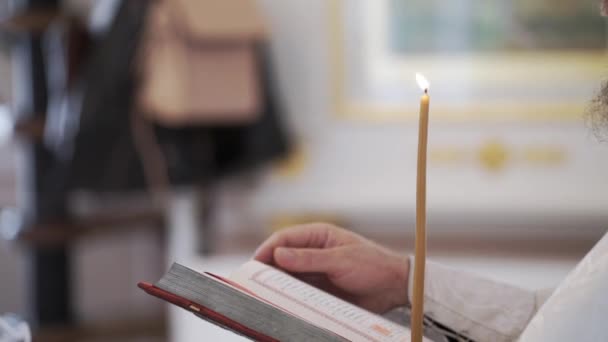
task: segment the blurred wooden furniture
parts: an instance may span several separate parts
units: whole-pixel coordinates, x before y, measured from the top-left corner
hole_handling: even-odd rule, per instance
[[[167,341],[166,330],[166,319],[160,317],[155,320],[123,322],[119,324],[115,323],[83,326],[71,328],[53,328],[43,329],[34,335],[34,340],[41,342],[57,342],[76,341],[80,342],[95,341],[127,341],[132,340],[151,341]]]
[[[160,232],[164,226],[164,216],[161,210],[152,208],[134,211],[124,207],[121,211],[107,211],[88,215],[74,216],[70,211],[64,184],[56,184],[49,180],[51,174],[65,171],[57,168],[54,156],[42,142],[50,94],[44,47],[45,31],[55,23],[65,18],[61,12],[59,0],[29,0],[18,13],[0,20],[0,32],[11,36],[11,47],[14,57],[13,69],[14,91],[20,96],[15,96],[13,107],[16,113],[16,123],[14,129],[23,146],[24,175],[18,190],[25,200],[19,203],[24,219],[17,241],[27,248],[29,281],[28,288],[29,312],[27,318],[33,329],[35,341],[69,341],[141,339],[145,340],[164,339],[164,320],[160,316],[157,321],[88,326],[81,326],[74,314],[74,271],[73,246],[84,237],[108,235],[130,226]]]
[[[18,237],[21,242],[35,246],[59,246],[71,243],[83,237],[94,236],[108,234],[124,229],[127,226],[140,227],[135,229],[145,229],[161,233],[164,226],[164,214],[159,210],[142,211],[137,212],[121,212],[110,214],[99,214],[88,216],[85,218],[68,221],[43,223],[23,230]]]
[[[42,7],[29,10],[4,18],[0,19],[0,29],[3,30],[13,32],[19,32],[40,33],[44,31],[54,22],[62,18],[61,12],[53,8],[46,8]]]

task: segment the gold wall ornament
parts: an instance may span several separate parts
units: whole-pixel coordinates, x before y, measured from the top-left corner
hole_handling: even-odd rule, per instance
[[[466,162],[470,159],[470,155],[466,149],[458,147],[449,146],[449,147],[431,149],[429,152],[429,161],[431,164],[442,165],[452,165]]]
[[[488,142],[481,146],[478,153],[478,157],[481,164],[486,170],[495,172],[500,171],[504,169],[511,156],[509,151],[506,145],[497,140],[493,140]]]
[[[566,161],[567,157],[567,153],[563,147],[553,146],[530,146],[525,148],[524,147],[523,156],[524,161],[530,164],[549,166],[556,166],[562,164]]]
[[[503,170],[510,166],[516,167],[525,165],[536,167],[558,167],[564,165],[568,160],[568,156],[567,149],[563,146],[555,145],[532,144],[521,147],[513,147],[497,139],[486,140],[486,141],[477,147],[456,146],[434,147],[429,151],[429,163],[435,167],[451,167],[461,165],[477,164],[484,169],[491,172],[498,172]]]

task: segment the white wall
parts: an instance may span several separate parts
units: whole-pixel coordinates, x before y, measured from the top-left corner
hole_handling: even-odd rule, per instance
[[[330,102],[328,0],[286,0],[282,1],[260,0],[271,26],[273,49],[280,84],[292,125],[300,137],[308,159],[307,166],[297,178],[269,177],[254,198],[261,217],[290,213],[314,213],[337,212],[347,216],[374,216],[391,219],[397,226],[413,220],[415,200],[415,170],[417,135],[417,123],[367,123],[343,120],[336,117]],[[431,122],[429,148],[454,147],[477,152],[487,141],[498,139],[509,149],[516,150],[528,145],[555,146],[564,152],[565,162],[556,166],[517,164],[495,173],[487,171],[476,162],[454,165],[429,164],[428,193],[429,221],[449,223],[456,226],[469,226],[477,221],[482,225],[497,225],[510,222],[516,225],[536,223],[577,234],[587,229],[593,234],[608,228],[608,156],[608,144],[598,144],[581,120],[563,123],[449,123]]]
[[[94,236],[81,239],[72,247],[74,311],[80,323],[116,322],[122,320],[138,320],[157,319],[162,316],[163,304],[159,301],[153,300],[136,286],[141,281],[154,282],[161,277],[164,270],[164,251],[159,234],[153,233],[149,230],[133,230],[137,227],[129,227],[121,232],[116,232],[103,236]]]

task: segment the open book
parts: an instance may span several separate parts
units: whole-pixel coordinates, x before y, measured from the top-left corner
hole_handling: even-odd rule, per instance
[[[140,287],[150,294],[190,311],[202,318],[234,332],[259,341],[410,341],[410,333],[408,329],[331,295],[270,266],[254,261],[250,261],[244,264],[227,279],[208,273],[201,274],[179,264],[174,264],[161,280],[154,285],[140,282]]]

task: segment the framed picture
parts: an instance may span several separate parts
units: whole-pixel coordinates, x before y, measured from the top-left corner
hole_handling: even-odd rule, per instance
[[[433,101],[433,119],[448,120],[523,120],[558,121],[579,119],[604,76],[608,76],[608,57],[606,53],[606,21],[599,15],[598,0],[458,0],[450,1],[392,0],[332,0],[331,14],[332,40],[333,99],[336,111],[342,118],[386,121],[416,118],[420,91],[414,79],[415,72],[423,73],[431,83],[430,91]]]

